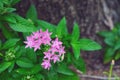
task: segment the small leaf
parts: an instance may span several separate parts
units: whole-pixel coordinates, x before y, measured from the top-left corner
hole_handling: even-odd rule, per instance
[[[8,5],[9,3],[10,5],[10,1],[8,0],[1,0],[3,3]]]
[[[62,36],[66,36],[64,35],[68,34],[67,27],[66,18],[64,16],[63,18],[58,24],[56,31],[57,36],[60,38],[62,38]]]
[[[116,42],[114,48],[115,46],[115,50],[116,50],[120,49],[120,40],[119,40],[117,41]]]
[[[26,69],[24,68],[20,68],[16,70],[16,72],[22,75],[31,75],[36,74],[43,69],[39,66],[41,65],[35,65],[34,67]]]
[[[74,42],[78,40],[80,35],[79,26],[75,21],[72,34],[72,42]]]
[[[14,8],[6,8],[5,10],[6,12],[4,13],[10,13],[14,11],[16,11],[16,9]]]
[[[13,69],[15,65],[15,62],[13,61],[12,60],[11,64],[8,69],[8,72],[11,72]]]
[[[70,44],[72,45],[72,47],[74,54],[74,56],[77,60],[79,58],[80,54],[80,44],[74,43]]]
[[[28,10],[26,16],[29,20],[30,19],[35,22],[37,19],[37,11],[35,7],[36,6],[32,4]]]
[[[20,1],[22,0],[12,0],[11,3],[11,5],[14,5]]]
[[[35,63],[37,60],[36,61],[37,57],[36,54],[33,49],[31,49],[27,48],[27,53],[26,54],[27,56],[31,61]]]
[[[99,35],[103,37],[109,37],[113,36],[113,33],[109,31],[102,31],[98,32]]]
[[[113,57],[113,56],[115,53],[115,52],[114,48],[108,48],[104,56],[104,63],[107,63],[111,61]]]
[[[18,46],[18,50],[16,50],[15,57],[17,58],[21,57],[21,55],[26,53],[26,51],[25,46]]]
[[[3,2],[0,2],[0,9],[3,9]]]
[[[0,66],[0,73],[6,70],[11,64],[11,62],[3,62],[5,63],[1,63]]]
[[[57,72],[53,69],[54,70],[49,70],[51,71],[47,72],[47,76],[45,76],[45,80],[58,80],[58,76]]]
[[[8,22],[11,23],[17,23],[16,18],[15,19],[14,14],[8,14],[10,15],[7,14],[2,16],[1,16],[3,20]]]
[[[9,39],[9,40],[5,42],[2,48],[3,49],[7,49],[12,47],[16,45],[16,43],[21,39]]]
[[[51,33],[52,31],[52,36],[54,36],[55,38],[56,32],[56,25],[54,25],[48,22],[41,20],[37,20],[37,23],[38,27],[42,29],[43,30],[47,30],[48,29]]]
[[[33,64],[29,59],[25,58],[21,58],[17,60],[16,63],[19,67],[28,68],[30,68],[34,66]]]
[[[107,45],[112,46],[110,47],[114,46],[114,38],[112,37],[108,38],[105,38],[104,41]]]
[[[84,61],[80,56],[80,58],[76,60],[77,59],[73,59],[73,62],[74,66],[82,72],[85,73],[86,71],[86,66]]]
[[[37,79],[38,80],[45,80],[43,75],[41,74],[37,74],[35,75]]]
[[[115,56],[115,60],[116,60],[120,59],[120,51],[118,51]]]
[[[18,15],[14,14],[10,14],[10,17],[9,14],[7,19],[7,16],[5,20],[9,22],[10,23],[8,23],[11,28],[16,31],[21,32],[33,32],[37,30],[37,29],[32,22],[23,18]]]
[[[5,26],[1,23],[0,24],[2,31],[3,34],[6,39],[8,39],[12,38],[16,36],[16,34],[10,30]]]
[[[82,50],[86,50],[90,51],[97,50],[101,49],[101,45],[94,41],[89,39],[87,39],[83,38],[85,39],[80,39],[78,45],[79,43],[79,45],[81,49]]]
[[[63,63],[59,64],[59,66],[57,68],[57,72],[62,74],[69,75],[74,75],[74,74],[68,67],[65,63]]]
[[[30,24],[29,23],[25,24],[20,23],[12,24],[14,23],[9,23],[10,27],[15,31],[22,32],[33,32],[37,30],[31,23],[31,26],[27,26]]]
[[[79,76],[75,74],[76,75],[71,75],[71,76],[59,74],[58,77],[59,75],[58,80],[80,80]]]

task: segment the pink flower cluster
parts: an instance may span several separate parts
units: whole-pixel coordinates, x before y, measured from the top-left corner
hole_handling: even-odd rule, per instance
[[[49,31],[47,29],[44,33],[41,29],[40,31],[35,32],[31,35],[27,37],[27,41],[24,41],[25,45],[26,43],[26,49],[27,47],[34,48],[34,52],[35,51],[38,49],[40,49],[40,47],[42,44],[46,45],[46,44],[50,45],[51,38],[50,37],[51,33],[47,32]]]
[[[43,53],[44,55],[43,61],[42,64],[41,64],[44,69],[48,69],[49,70],[51,66],[51,62],[55,63],[60,61],[60,58],[64,57],[65,51],[63,45],[62,47],[62,42],[57,39],[59,38],[57,38],[54,40],[52,40],[50,36],[52,34],[48,32],[48,31],[47,29],[44,33],[41,29],[40,31],[35,32],[31,35],[27,37],[27,41],[23,42],[26,44],[26,49],[27,47],[34,48],[34,52],[35,51],[38,49],[40,49],[40,47],[42,44],[45,45],[49,45],[50,46],[49,50]]]
[[[49,70],[49,69],[51,66],[50,62],[53,61],[53,63],[57,63],[55,62],[60,61],[60,59],[63,55],[64,57],[65,50],[64,52],[64,47],[62,46],[62,42],[57,39],[59,38],[56,38],[53,42],[52,40],[52,44],[50,48],[47,52],[44,52],[44,56],[45,54],[44,59],[42,64],[41,64],[44,68]]]

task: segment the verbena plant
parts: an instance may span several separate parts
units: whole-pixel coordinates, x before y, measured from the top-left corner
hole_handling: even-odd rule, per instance
[[[81,57],[80,54],[80,50],[90,51],[102,49],[100,45],[94,41],[86,38],[80,38],[80,33],[78,24],[75,22],[73,26],[73,30],[70,34],[67,29],[67,25],[66,18],[61,19],[58,25],[54,25],[45,21],[37,19],[37,13],[36,9],[34,5],[31,5],[30,8],[27,13],[26,18],[24,18],[13,12],[15,9],[9,12],[3,12],[0,16],[0,28],[2,32],[1,34],[3,35],[1,39],[0,40],[0,79],[3,80],[73,80],[79,80],[79,78],[77,74],[70,69],[69,70],[69,66],[74,66],[74,68],[78,69],[82,72],[86,72],[86,69],[84,61]],[[1,2],[0,0],[0,5],[3,5],[3,7],[0,6],[1,10],[4,6],[5,9],[9,7],[10,9],[14,9],[12,8],[11,7],[12,3],[15,3],[19,0],[2,0]],[[6,2],[8,6],[6,6]]]
[[[113,60],[117,60],[120,59],[120,24],[119,23],[115,24],[115,27],[111,30],[107,31],[103,31],[99,32],[99,35],[103,37],[104,37],[104,41],[106,45],[104,49],[105,49],[104,60],[105,63],[107,63],[111,61],[113,58]]]

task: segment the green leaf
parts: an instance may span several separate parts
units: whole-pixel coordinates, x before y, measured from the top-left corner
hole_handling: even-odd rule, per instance
[[[52,70],[51,70],[47,72],[47,76],[45,76],[45,80],[58,80],[58,74],[54,69]]]
[[[33,62],[35,63],[37,61],[37,57],[36,54],[33,49],[31,49],[27,48],[26,52],[28,52],[26,54],[29,59]]]
[[[0,2],[0,9],[3,9],[3,2]]]
[[[120,59],[120,51],[118,51],[115,56],[115,60],[116,60]]]
[[[43,30],[47,30],[48,29],[51,33],[52,31],[52,35],[55,36],[56,34],[56,25],[54,25],[48,22],[41,20],[37,20],[37,24],[39,28],[41,28]]]
[[[16,9],[14,8],[5,8],[5,13],[10,13],[14,11],[16,11]]]
[[[17,21],[14,15],[15,14],[8,14],[10,15],[7,14],[2,16],[1,16],[3,20],[9,23],[17,23]]]
[[[6,16],[5,15],[4,20],[8,22],[9,26],[14,30],[20,32],[33,32],[37,30],[37,29],[34,25],[32,21],[28,20],[27,20],[23,18],[18,15],[14,14],[10,14]]]
[[[37,80],[45,80],[43,75],[39,74],[34,75],[36,76]]]
[[[115,46],[115,50],[116,50],[120,49],[120,40],[119,40],[117,41],[116,42],[114,48]]]
[[[16,64],[20,67],[26,68],[30,68],[34,66],[32,62],[30,62],[32,61],[26,58],[23,57],[21,58],[17,60],[16,59]]]
[[[30,25],[30,22],[27,22],[27,23],[16,23],[17,24],[9,23],[10,26],[14,31],[18,31],[18,32],[35,32],[37,29],[33,26],[33,24]],[[29,25],[30,25],[30,26]]]
[[[75,74],[75,75],[68,76],[66,75],[59,74],[58,77],[59,75],[58,80],[80,80],[79,76]]]
[[[83,38],[84,39],[80,39],[78,45],[79,43],[79,45],[82,51],[83,50],[91,51],[96,50],[100,50],[101,49],[101,45],[96,42],[92,40]]]
[[[22,0],[11,0],[11,5],[14,5],[20,1]]]
[[[15,57],[17,58],[21,57],[21,55],[26,53],[26,51],[25,46],[18,46],[19,48],[20,49],[16,50]]]
[[[34,67],[26,69],[24,68],[20,68],[16,70],[16,72],[22,75],[29,75],[38,74],[38,72],[42,70],[41,66],[39,65],[35,65]]]
[[[15,65],[15,62],[13,61],[12,60],[11,64],[8,69],[8,72],[11,72],[13,69]]]
[[[66,18],[64,16],[63,18],[58,24],[56,31],[56,33],[59,38],[63,38],[61,37],[66,36],[67,33],[68,35],[67,27]]]
[[[112,46],[110,47],[114,46],[115,42],[114,44],[114,38],[112,37],[108,37],[110,38],[105,38],[104,41],[107,45]]]
[[[86,67],[85,62],[80,56],[80,58],[76,60],[77,59],[73,59],[73,62],[74,66],[82,72],[85,73],[86,71]]]
[[[109,31],[102,31],[98,32],[99,35],[103,37],[109,37],[113,36],[113,33]]]
[[[115,53],[115,52],[114,48],[109,48],[105,51],[107,52],[104,54],[104,63],[107,63],[111,61]]]
[[[73,61],[71,60],[73,56],[72,57],[72,53],[68,52],[66,53],[67,59],[67,63],[71,63]]]
[[[10,1],[8,0],[1,0],[3,3],[8,5],[9,3],[10,5]]]
[[[2,30],[2,32],[6,39],[8,39],[12,38],[16,36],[14,32],[11,31],[5,26],[0,22],[0,26]]]
[[[0,73],[6,70],[11,64],[11,62],[3,62],[5,63],[1,63],[0,66]]]
[[[79,58],[80,54],[80,44],[75,43],[71,43],[74,54],[74,56],[77,60]]]
[[[29,20],[30,19],[35,22],[37,19],[37,11],[35,7],[36,6],[32,4],[28,10],[26,16]]]
[[[72,34],[72,42],[74,42],[78,40],[80,35],[79,26],[75,21]]]
[[[21,39],[9,39],[9,40],[5,42],[2,48],[3,49],[7,49],[12,47],[16,45],[16,43]]]
[[[74,74],[68,67],[65,63],[63,63],[59,64],[59,66],[57,68],[57,72],[65,75],[74,75]]]

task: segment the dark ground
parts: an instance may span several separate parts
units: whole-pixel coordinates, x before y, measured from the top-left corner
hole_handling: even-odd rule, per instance
[[[78,22],[80,27],[81,35],[81,37],[91,38],[91,39],[96,41],[103,45],[104,47],[103,39],[95,33],[102,30],[107,30],[114,26],[110,25],[108,25],[104,23],[104,20],[108,21],[109,24],[108,16],[107,18],[106,15],[109,15],[110,12],[112,17],[111,20],[113,21],[110,24],[120,21],[120,11],[117,9],[120,9],[120,4],[119,0],[82,0],[23,0],[16,6],[18,9],[17,13],[18,12],[21,15],[25,17],[26,12],[29,7],[32,1],[34,3],[37,9],[38,13],[39,20],[40,19],[45,20],[54,24],[57,24],[62,17],[65,16],[66,16],[68,22],[68,26],[70,33],[72,29],[72,25],[74,21]],[[86,52],[82,52],[81,54],[85,61],[87,66],[87,72],[86,74],[94,76],[100,76],[104,77],[106,75],[102,73],[105,71],[109,72],[109,65],[111,64],[103,64],[103,57],[104,51],[100,50],[102,51]],[[120,75],[120,61],[117,61],[115,66],[114,67],[113,73],[118,75],[119,77]],[[80,80],[101,80],[99,79],[82,78],[80,78],[82,79]],[[106,9],[107,7],[107,10],[103,10]]]

